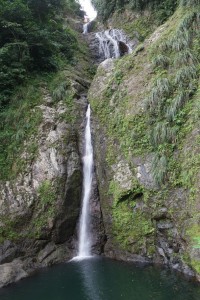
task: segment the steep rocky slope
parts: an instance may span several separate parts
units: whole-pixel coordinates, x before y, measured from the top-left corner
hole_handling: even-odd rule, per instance
[[[81,37],[81,19],[76,19],[75,28],[80,28],[80,32],[75,31],[76,38],[79,39],[79,48],[75,50],[74,64],[66,65],[57,73],[38,79],[36,85],[33,81],[30,86],[19,88],[16,92],[13,101],[14,111],[11,105],[10,114],[6,120],[7,131],[12,130],[13,135],[7,155],[11,163],[1,170],[0,193],[0,287],[25,277],[37,268],[49,265],[70,259],[76,253],[77,227],[81,204],[82,190],[82,160],[84,141],[85,115],[88,103],[86,94],[92,78],[93,70],[87,45]],[[91,205],[93,241],[93,253],[100,253],[104,236],[97,185],[94,177]],[[74,25],[70,18],[70,22],[73,31]]]
[[[199,44],[199,8],[191,8],[180,7],[176,12],[167,22],[159,27],[151,36],[147,32],[147,39],[135,49],[134,53],[117,60],[110,59],[103,62],[99,67],[89,91],[89,98],[94,114],[95,153],[96,157],[98,183],[104,224],[107,236],[107,242],[105,248],[105,255],[119,259],[138,261],[152,261],[165,264],[190,275],[198,275],[200,271],[199,198],[199,90],[198,80]],[[117,20],[125,20],[122,15],[109,21],[117,26]],[[147,29],[153,29],[152,22]]]

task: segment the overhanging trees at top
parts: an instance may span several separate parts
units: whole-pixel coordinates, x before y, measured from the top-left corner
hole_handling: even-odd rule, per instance
[[[8,101],[9,96],[13,88],[24,80],[30,72],[39,71],[55,70],[58,66],[59,58],[70,60],[73,55],[73,48],[76,43],[74,36],[69,29],[63,27],[62,13],[66,6],[70,9],[78,7],[74,0],[20,0],[0,0],[0,92],[0,107],[5,106]]]

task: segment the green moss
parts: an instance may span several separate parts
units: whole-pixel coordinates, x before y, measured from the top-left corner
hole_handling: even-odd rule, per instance
[[[131,37],[129,38],[135,38],[136,36],[135,37],[136,33],[138,37],[140,42],[144,41],[155,29],[155,19],[154,19],[152,14],[147,15],[149,16],[143,15],[141,15],[137,18],[131,22],[124,23],[122,26],[122,27],[126,33]]]
[[[194,260],[192,260],[191,263],[191,265],[195,271],[199,274],[200,274],[200,261]]]
[[[190,248],[191,249],[195,250],[193,251],[200,249],[200,227],[198,224],[194,224],[188,228],[186,232],[186,236],[188,237],[188,246],[189,250],[187,256],[186,255],[187,261],[184,257],[184,261],[188,264],[199,274],[200,272],[200,260],[196,260],[198,259],[192,257]],[[195,219],[197,217],[196,215]],[[195,223],[195,220],[194,221]]]
[[[56,199],[56,192],[54,188],[49,180],[45,180],[47,181],[42,182],[38,189],[39,198],[41,202],[42,205],[51,204],[53,204]]]
[[[127,202],[120,203],[114,208],[112,212],[113,218],[113,231],[114,237],[118,244],[119,244],[120,248],[131,251],[135,253],[139,253],[139,252],[144,246],[146,242],[146,238],[154,235],[155,229],[151,221],[145,214],[140,211],[134,211],[135,203],[134,201],[126,203]],[[149,253],[154,251],[154,247],[151,243],[151,247],[148,249]]]
[[[44,180],[46,181],[42,182],[38,189],[38,199],[37,212],[35,217],[34,217],[32,221],[34,230],[33,228],[31,235],[34,237],[40,237],[41,231],[42,233],[43,228],[48,227],[48,222],[49,218],[53,218],[55,214],[55,210],[57,195],[57,185],[54,181],[54,183],[48,180]]]
[[[147,201],[148,195],[147,197],[148,192],[143,190],[145,189],[137,182],[133,182],[133,188],[129,191],[121,189],[119,184],[114,181],[110,181],[109,194],[113,195],[114,201],[113,200],[112,210],[113,226],[112,230],[114,238],[120,248],[131,252],[138,253],[142,250],[147,241],[148,236],[148,242],[147,249],[148,255],[152,255],[155,251],[153,239],[155,229],[150,217],[140,210],[136,209],[136,204],[138,200]]]
[[[1,218],[1,222],[3,223],[3,226],[0,226],[0,243],[2,243],[6,240],[18,240],[21,236],[21,232],[20,232],[17,230],[16,221],[11,220],[8,218]]]

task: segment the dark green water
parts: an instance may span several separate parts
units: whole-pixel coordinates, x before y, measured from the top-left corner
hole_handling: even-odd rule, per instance
[[[26,279],[18,283],[6,288],[0,289],[0,300],[119,300],[184,300],[200,300],[200,286],[186,280],[182,276],[165,269],[157,269],[151,266],[145,267],[137,266],[132,264],[124,263],[106,259],[95,258],[78,262],[72,262],[46,269],[37,273],[32,277]]]

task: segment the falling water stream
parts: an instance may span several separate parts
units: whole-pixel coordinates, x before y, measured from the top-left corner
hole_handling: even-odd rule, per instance
[[[90,119],[91,112],[90,105],[88,105],[86,116],[85,140],[85,150],[83,158],[83,195],[82,208],[79,227],[79,234],[78,253],[78,257],[76,258],[83,258],[91,256],[91,239],[89,229],[90,220],[89,209],[89,203],[92,185],[93,171],[93,151],[91,138]]]
[[[112,58],[119,58],[121,55],[120,51],[119,42],[123,43],[127,48],[127,53],[131,53],[132,51],[132,47],[130,43],[128,42],[127,37],[123,31],[118,29],[111,29],[106,31],[98,32],[96,34],[96,39],[98,40],[99,44],[99,54],[104,56],[105,59]]]

